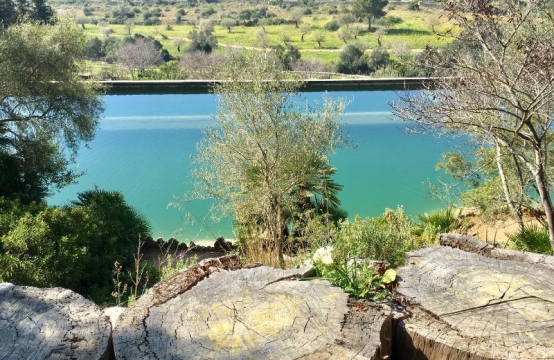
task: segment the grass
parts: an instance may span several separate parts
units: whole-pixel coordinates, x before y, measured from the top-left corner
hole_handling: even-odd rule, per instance
[[[349,44],[362,43],[371,49],[377,47],[379,36],[383,46],[390,49],[395,43],[406,43],[413,52],[418,52],[427,45],[442,47],[452,40],[435,35],[431,24],[435,24],[435,29],[443,32],[453,26],[441,17],[438,10],[428,11],[411,11],[404,9],[395,9],[389,11],[386,18],[374,22],[375,32],[367,32],[367,23],[363,22],[351,25],[361,30],[356,40],[347,41]],[[336,36],[336,32],[330,32],[324,29],[324,24],[333,19],[333,15],[316,14],[302,18],[303,23],[311,26],[312,30],[304,36],[304,41],[300,41],[302,33],[294,24],[288,24],[265,26],[266,36],[270,46],[283,45],[283,32],[290,38],[290,44],[300,49],[303,58],[315,58],[329,64],[338,62],[340,49],[346,44]],[[178,56],[177,48],[173,41],[180,38],[186,41],[189,33],[193,28],[191,24],[181,25],[171,25],[172,29],[168,31],[165,23],[158,25],[134,25],[131,29],[132,34],[137,33],[155,38],[174,56]],[[260,26],[249,27],[241,26],[232,27],[230,33],[223,27],[215,24],[214,33],[220,47],[235,47],[258,48],[257,33],[261,30]],[[103,37],[102,30],[99,26],[91,24],[85,24],[85,30],[88,37]],[[107,25],[114,32],[108,36],[123,37],[128,36],[126,25]],[[318,43],[312,39],[315,31],[324,31],[325,39],[319,48]],[[166,9],[162,7],[162,13],[169,19],[174,19],[174,14],[177,8]],[[187,16],[192,17],[197,13],[202,12],[201,8],[187,8]],[[278,8],[270,8],[280,17],[287,18],[285,10]],[[232,7],[227,4],[220,4],[223,8],[218,12],[227,11]],[[237,4],[238,8],[233,8],[232,13],[238,13],[241,8],[241,4]],[[396,23],[389,19],[397,19]],[[186,47],[186,42],[181,48]],[[143,7],[142,12],[147,11]]]

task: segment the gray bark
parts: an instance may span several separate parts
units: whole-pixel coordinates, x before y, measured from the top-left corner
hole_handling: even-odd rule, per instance
[[[298,281],[305,273],[306,269],[281,270],[267,267],[241,268],[237,257],[223,257],[202,262],[161,282],[122,314],[114,333],[116,359],[332,359],[371,359],[379,348],[381,327],[390,312],[389,305],[354,301],[349,303],[347,294],[323,280]],[[225,260],[228,265],[217,264]]]
[[[59,288],[41,289],[32,287],[18,286],[8,283],[0,283],[0,359],[89,359],[93,360],[108,359],[110,354],[108,346],[111,330],[110,321],[95,304],[70,290]]]
[[[551,280],[554,276],[552,257],[541,257],[550,266],[541,264],[538,258],[517,257],[514,253],[501,251],[467,237],[443,235],[440,241],[468,250],[472,250],[484,254],[471,253],[450,247],[431,247],[408,253],[405,267],[398,269],[398,274],[401,279],[395,293],[411,316],[394,322],[394,336],[393,357],[400,359],[553,359],[554,355],[550,329],[554,326],[554,289]],[[519,260],[501,260],[511,258]]]

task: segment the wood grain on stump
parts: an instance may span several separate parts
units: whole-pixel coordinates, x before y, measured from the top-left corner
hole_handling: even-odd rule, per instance
[[[379,329],[388,312],[380,307],[370,316],[352,314],[353,321],[345,321],[350,308],[347,303],[348,296],[340,289],[323,280],[299,281],[294,279],[303,275],[303,270],[281,270],[265,267],[239,269],[238,259],[230,261],[228,256],[219,260],[211,259],[209,266],[203,261],[196,266],[163,281],[123,313],[114,332],[114,344],[117,359],[283,359],[313,358],[367,359],[372,356],[379,342]],[[377,331],[373,331],[373,343],[368,345],[370,336],[360,336],[362,327],[369,328],[376,325]],[[217,261],[224,259],[227,265],[218,267]],[[166,294],[167,288],[180,289]],[[185,283],[195,283],[191,287]]]
[[[22,286],[15,286],[9,283],[0,283],[0,359],[87,359],[96,360],[109,358],[108,345],[111,330],[111,326],[107,316],[102,315],[101,311],[95,304],[70,290],[59,288],[42,289]]]
[[[399,359],[554,359],[552,336],[552,329],[554,325],[554,270],[546,266],[524,262],[491,258],[449,247],[431,247],[408,253],[406,266],[397,271],[401,280],[396,291],[411,313],[411,317],[397,322],[393,354]]]

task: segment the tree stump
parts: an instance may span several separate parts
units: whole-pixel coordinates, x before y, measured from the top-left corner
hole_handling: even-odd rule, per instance
[[[405,319],[399,318],[395,321],[393,355],[396,359],[554,359],[554,352],[551,329],[554,325],[554,269],[540,264],[488,257],[449,247],[430,247],[408,253],[406,266],[397,271],[400,281],[396,293],[406,307],[410,316]],[[486,244],[477,244],[473,249],[482,249]]]
[[[0,359],[108,359],[110,354],[108,346],[111,330],[110,322],[107,316],[102,315],[101,311],[95,304],[70,290],[59,288],[42,289],[22,286],[15,286],[9,283],[0,283]]]
[[[174,275],[158,284],[123,313],[114,332],[115,359],[322,359],[329,358],[352,359],[370,359],[378,348],[381,325],[390,312],[389,307],[376,305],[363,308],[359,305],[347,303],[348,297],[342,290],[322,280],[298,281],[305,273],[305,269],[285,271],[266,267],[241,268],[237,257],[230,256],[204,261],[192,268]]]

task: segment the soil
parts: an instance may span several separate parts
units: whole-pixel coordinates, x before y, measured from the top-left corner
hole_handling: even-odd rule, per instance
[[[519,226],[516,220],[508,216],[502,219],[491,222],[487,222],[482,219],[475,212],[468,210],[462,212],[461,216],[469,221],[471,225],[467,231],[467,234],[475,237],[484,242],[495,245],[497,244],[504,245],[507,241],[509,235],[517,233],[519,229]],[[539,224],[539,222],[534,218],[527,214],[524,214],[523,218],[525,225],[533,224]]]

